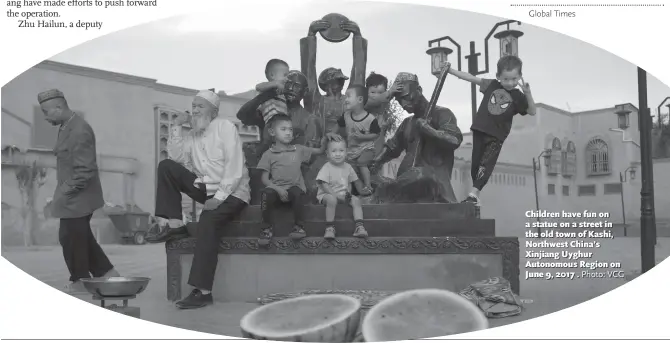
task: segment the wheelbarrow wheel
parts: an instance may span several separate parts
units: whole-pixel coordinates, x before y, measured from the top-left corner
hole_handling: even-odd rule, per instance
[[[137,245],[142,245],[146,244],[146,233],[144,232],[136,232],[134,235],[134,243]]]

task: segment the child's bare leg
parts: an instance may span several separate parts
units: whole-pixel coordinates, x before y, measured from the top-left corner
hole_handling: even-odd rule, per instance
[[[359,167],[360,175],[361,173],[361,178],[363,182],[365,187],[370,188],[371,188],[371,174],[369,169],[368,166],[364,165]]]
[[[326,204],[326,227],[325,231],[324,238],[328,238],[330,239],[335,238],[335,229],[334,222],[337,205],[337,198],[330,194],[326,194],[322,199],[322,203]]]
[[[353,235],[356,237],[367,237],[368,234],[364,227],[363,222],[363,216],[362,205],[359,197],[355,196],[352,196],[351,201],[351,205],[353,209],[353,215],[355,223],[355,230]]]
[[[351,205],[353,209],[353,216],[355,221],[363,221],[363,214],[361,202],[359,197],[355,196],[352,196],[351,201]]]
[[[333,223],[334,221],[337,205],[337,199],[333,196],[329,194],[325,194],[322,200],[322,201],[326,206],[326,219],[327,223]]]

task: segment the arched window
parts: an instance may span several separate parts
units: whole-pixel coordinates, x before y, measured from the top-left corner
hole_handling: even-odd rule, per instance
[[[566,169],[566,173],[563,175],[570,176],[575,176],[577,170],[576,163],[577,159],[576,154],[576,149],[575,144],[571,141],[569,141],[567,145],[566,158],[566,162],[567,166]]]
[[[609,174],[610,172],[608,147],[604,140],[597,138],[592,138],[588,143],[586,147],[587,168],[587,173],[590,175],[596,175]]]
[[[561,157],[562,153],[560,140],[558,138],[554,138],[552,142],[551,152],[550,159],[550,163],[548,167],[548,174],[558,174],[560,170],[561,166]]]

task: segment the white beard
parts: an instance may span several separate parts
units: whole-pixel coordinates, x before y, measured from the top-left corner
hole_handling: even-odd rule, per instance
[[[205,130],[211,122],[211,118],[207,117],[206,115],[195,120],[192,120],[191,124],[192,128],[195,132],[201,132]]]

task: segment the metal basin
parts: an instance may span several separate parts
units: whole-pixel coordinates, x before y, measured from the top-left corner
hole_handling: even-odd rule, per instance
[[[151,279],[146,277],[100,277],[96,278],[92,278],[80,279],[87,290],[87,291],[94,295],[105,297],[114,297],[133,296],[139,294],[145,290],[148,284]]]

